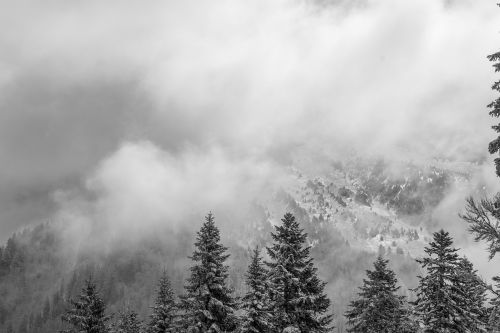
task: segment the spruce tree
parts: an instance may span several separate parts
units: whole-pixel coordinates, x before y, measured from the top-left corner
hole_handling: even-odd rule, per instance
[[[149,333],[171,333],[176,332],[177,306],[174,293],[165,270],[159,280],[157,293],[154,306],[152,306],[152,313],[151,313],[147,331]]]
[[[488,321],[488,325],[491,331],[496,333],[500,331],[500,277],[494,277],[493,279],[496,284],[496,286],[492,291],[494,295],[490,301],[491,306]]]
[[[202,333],[231,332],[236,329],[237,322],[235,312],[237,308],[236,302],[232,295],[232,290],[227,286],[228,268],[225,262],[229,256],[226,252],[227,248],[220,244],[220,233],[215,223],[213,214],[209,213],[197,235],[194,252],[190,258],[194,264],[190,269],[191,274],[185,286],[186,293],[182,298],[182,305],[184,312],[182,327],[184,331]]]
[[[500,250],[500,194],[497,194],[493,200],[487,199],[483,199],[477,202],[471,197],[467,199],[466,212],[467,213],[459,215],[469,226],[469,232],[473,234],[475,238],[475,241],[484,241],[488,244],[489,258],[492,259]]]
[[[453,242],[448,232],[442,230],[433,234],[433,241],[424,250],[428,257],[416,261],[428,272],[426,276],[419,276],[419,284],[416,289],[417,295],[417,299],[415,302],[415,308],[424,326],[424,332],[431,332],[435,333],[448,332],[465,332],[471,317],[463,305],[467,298],[466,294],[461,286],[462,281],[459,273],[460,267],[460,259],[457,253],[458,250],[452,247]]]
[[[390,333],[396,333],[413,331],[411,324],[407,316],[407,310],[405,296],[398,296],[397,293],[400,288],[397,284],[397,279],[395,273],[387,267],[389,260],[385,260],[380,255],[374,263],[374,271],[366,270],[367,278],[363,280],[363,286],[359,288],[358,298],[350,303],[350,308],[344,316],[348,319],[348,323],[351,327],[346,331],[356,333],[367,333],[371,332]]]
[[[330,301],[324,293],[325,284],[317,276],[317,271],[310,256],[310,247],[304,245],[308,236],[299,226],[292,213],[287,213],[282,220],[282,225],[275,227],[275,233],[271,234],[274,243],[266,249],[272,261],[267,263],[269,274],[271,310],[274,315],[273,324],[275,332],[281,332],[286,329],[291,330],[297,330],[303,333],[327,332],[331,330],[332,315],[326,314],[330,305]]]
[[[465,257],[460,259],[458,267],[458,276],[460,278],[456,280],[456,288],[464,291],[465,296],[460,305],[462,309],[464,309],[467,314],[466,318],[466,328],[471,332],[486,332],[488,318],[488,314],[485,306],[486,300],[486,285],[477,274],[477,270],[475,270],[472,263]]]
[[[489,115],[496,118],[500,117],[500,97],[499,97],[492,102],[487,107],[491,109]],[[500,72],[500,52],[497,52],[487,56],[488,60],[494,63],[493,66],[496,72]],[[500,134],[498,137],[489,143],[489,150],[490,154],[494,154],[500,151]],[[496,173],[500,178],[500,158],[497,158],[494,160],[496,168]],[[492,84],[492,89],[500,93],[500,79]],[[495,132],[500,133],[500,124],[492,126],[492,127]]]
[[[241,306],[245,311],[242,324],[241,333],[268,333],[272,332],[271,327],[271,315],[269,311],[268,287],[269,287],[266,281],[267,277],[267,271],[262,263],[262,259],[259,253],[259,249],[255,248],[252,254],[250,263],[246,277],[246,281],[247,291],[245,295],[242,299],[242,304]]]
[[[62,317],[62,320],[69,323],[74,326],[73,328],[62,332],[73,333],[103,333],[108,332],[107,322],[109,321],[110,317],[104,314],[106,307],[104,302],[97,291],[96,286],[91,277],[85,281],[85,285],[80,295],[74,300],[70,300],[71,306]]]
[[[138,318],[138,316],[136,312],[128,308],[119,312],[117,320],[113,326],[112,333],[138,333],[142,332],[142,322]]]

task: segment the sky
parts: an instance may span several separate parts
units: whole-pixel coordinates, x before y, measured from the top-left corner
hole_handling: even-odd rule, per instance
[[[426,160],[434,158],[484,163],[484,169],[494,172],[485,148],[494,135],[486,106],[495,96],[489,87],[497,78],[485,56],[497,50],[500,44],[499,11],[494,2],[481,0],[376,0],[338,1],[288,0],[142,1],[0,0],[0,242],[21,226],[73,214],[75,204],[83,211],[81,195],[95,196],[91,211],[80,214],[91,221],[93,214],[112,217],[113,223],[141,218],[146,227],[161,217],[178,217],[188,212],[194,201],[202,210],[219,206],[236,197],[244,199],[254,196],[268,183],[279,180],[280,170],[294,155],[321,152],[329,154],[352,149],[362,154],[379,154],[388,158]]]

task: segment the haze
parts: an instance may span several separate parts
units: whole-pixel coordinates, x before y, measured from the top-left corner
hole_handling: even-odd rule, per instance
[[[157,221],[179,217],[189,212],[192,202],[205,211],[233,200],[250,198],[270,183],[280,182],[279,171],[298,155],[327,156],[353,150],[361,154],[378,155],[397,160],[411,159],[423,161],[435,158],[479,163],[495,183],[493,167],[485,149],[494,132],[488,130],[492,123],[485,106],[495,97],[489,89],[496,76],[485,57],[499,46],[498,9],[491,1],[464,0],[448,1],[424,0],[323,1],[276,0],[156,1],[0,1],[0,242],[20,227],[37,221],[78,215],[83,221],[111,221],[129,226],[141,215],[140,229],[151,228]],[[456,216],[458,208],[451,204],[444,214]]]

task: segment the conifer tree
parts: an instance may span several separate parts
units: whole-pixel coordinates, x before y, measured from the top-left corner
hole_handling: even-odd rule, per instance
[[[496,333],[500,331],[500,277],[494,277],[493,279],[496,284],[495,288],[492,290],[494,295],[490,301],[491,306],[488,321],[488,325],[491,331]]]
[[[245,311],[242,324],[241,333],[268,333],[272,332],[271,327],[271,315],[269,311],[268,286],[266,281],[267,277],[267,271],[262,263],[262,259],[259,253],[259,249],[256,247],[252,253],[251,260],[246,277],[246,284],[248,289],[245,295],[242,299],[242,304],[241,306]]]
[[[491,109],[489,115],[496,118],[500,117],[500,97],[499,97],[492,102],[487,107]],[[494,63],[493,66],[496,72],[500,72],[500,52],[497,52],[487,56],[488,60]],[[489,150],[490,154],[494,154],[500,151],[500,136],[489,143]],[[496,167],[496,173],[500,178],[500,158],[496,158],[494,162]],[[500,93],[500,79],[492,84],[492,89]],[[498,133],[500,133],[500,124],[491,127]]]
[[[275,332],[281,332],[285,329],[311,333],[322,332],[327,332],[331,330],[332,315],[326,314],[330,305],[330,301],[324,293],[325,284],[317,276],[317,271],[310,256],[310,247],[304,245],[308,236],[299,226],[292,213],[287,213],[282,220],[283,224],[275,227],[275,233],[271,234],[274,243],[266,249],[272,261],[267,263],[269,271],[271,310],[274,315],[273,324]]]
[[[166,271],[164,271],[159,281],[157,293],[154,306],[152,306],[152,313],[151,313],[147,331],[149,333],[171,333],[176,332],[177,306],[174,293],[167,275]]]
[[[471,332],[486,332],[488,320],[488,314],[485,306],[486,300],[486,285],[477,274],[477,270],[475,270],[472,263],[465,257],[460,259],[458,267],[458,276],[456,288],[464,291],[465,296],[460,305],[462,309],[464,309],[467,314],[466,321],[466,328]]]
[[[469,232],[473,234],[475,238],[475,241],[484,241],[488,244],[489,258],[492,259],[500,250],[500,195],[497,195],[493,200],[487,199],[483,199],[477,202],[471,197],[467,199],[466,212],[467,213],[459,215],[469,226]]]
[[[138,333],[142,332],[142,324],[138,317],[137,313],[132,310],[127,308],[123,311],[119,312],[118,316],[117,321],[113,326],[112,333]]]
[[[62,317],[62,320],[73,325],[73,329],[62,331],[69,333],[103,333],[108,332],[107,322],[109,321],[110,317],[104,314],[106,307],[98,292],[95,284],[91,277],[85,281],[85,285],[80,295],[74,300],[70,300],[71,306]]]
[[[220,233],[215,223],[213,214],[209,213],[197,235],[194,252],[190,258],[194,264],[190,269],[191,274],[185,286],[186,293],[182,298],[182,307],[184,311],[182,326],[184,331],[202,333],[231,332],[235,330],[237,325],[237,319],[235,313],[237,306],[236,302],[232,295],[232,290],[227,286],[228,268],[224,263],[229,256],[226,252],[227,248],[220,244]]]
[[[397,279],[395,273],[387,267],[389,260],[385,260],[380,255],[375,262],[373,271],[367,270],[367,279],[363,279],[363,286],[359,288],[358,299],[351,302],[350,308],[345,315],[351,327],[347,330],[348,332],[363,333],[373,332],[388,333],[413,332],[412,326],[407,315],[406,301],[404,296],[398,296],[397,292],[400,288],[397,284]]]
[[[433,241],[424,250],[428,256],[418,261],[427,272],[426,276],[419,276],[419,284],[416,289],[417,295],[417,299],[415,302],[415,308],[424,326],[424,331],[436,333],[447,332],[465,332],[472,319],[471,315],[463,305],[467,300],[467,296],[461,285],[462,281],[459,273],[460,267],[460,260],[457,253],[457,249],[452,247],[453,241],[447,232],[442,230],[433,234]]]

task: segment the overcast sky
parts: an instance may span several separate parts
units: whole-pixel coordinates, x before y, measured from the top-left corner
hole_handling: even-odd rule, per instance
[[[464,161],[484,160],[488,141],[495,135],[487,128],[493,123],[485,106],[496,96],[489,89],[496,76],[485,57],[500,47],[500,11],[491,0],[396,0],[320,1],[280,0],[150,1],[0,0],[0,242],[20,226],[53,217],[69,192],[81,188],[110,193],[138,193],[134,197],[111,203],[102,198],[108,205],[122,205],[155,192],[157,180],[169,185],[162,198],[171,198],[179,215],[183,211],[177,200],[185,204],[194,197],[210,206],[223,201],[242,187],[253,189],[248,179],[273,178],[275,166],[287,162],[290,155],[305,147],[330,151],[344,147],[396,157],[402,150],[424,159],[438,157]],[[145,200],[140,207],[146,209],[159,204]],[[217,193],[201,196],[200,190],[209,191],[218,186]]]

